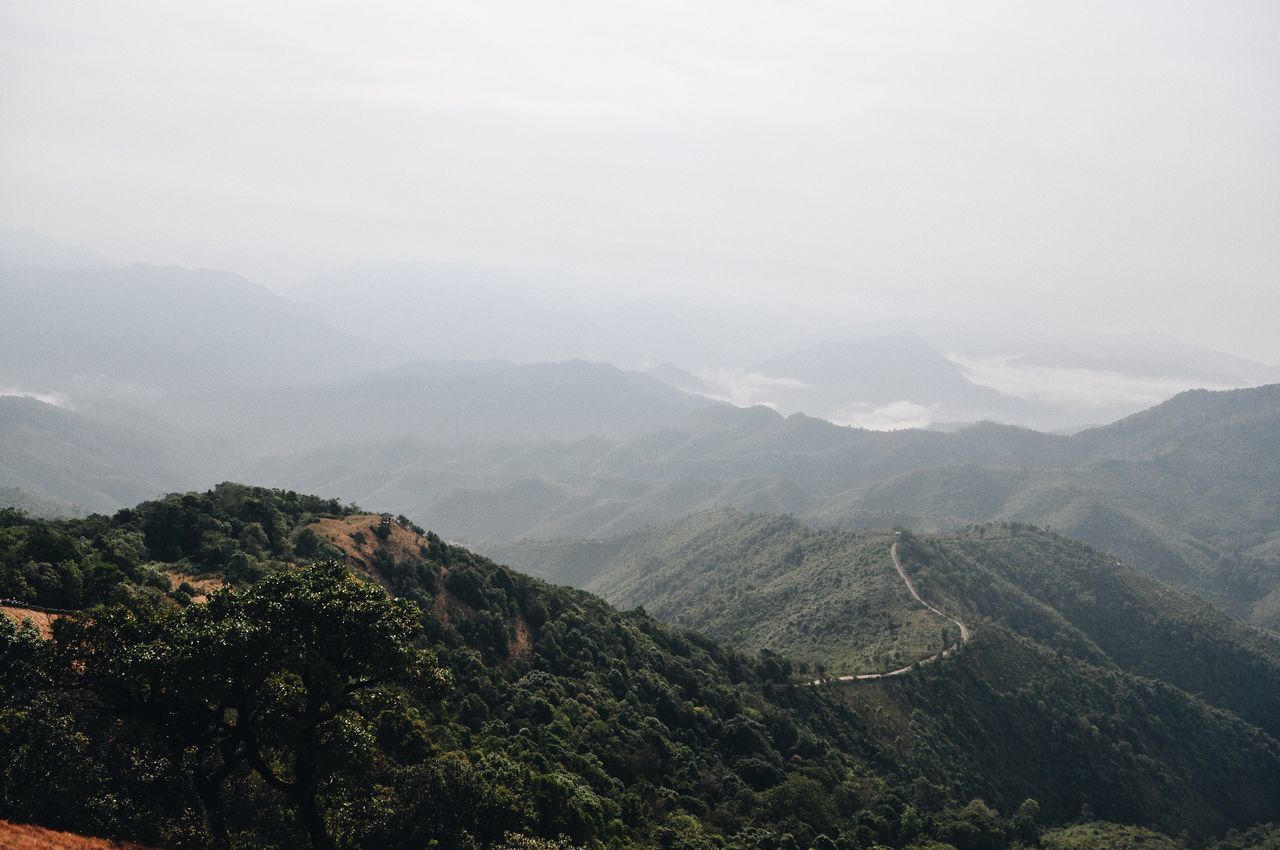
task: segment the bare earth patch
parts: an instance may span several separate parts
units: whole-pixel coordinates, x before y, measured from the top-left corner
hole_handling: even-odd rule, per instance
[[[377,578],[374,556],[379,548],[385,548],[397,561],[424,557],[426,541],[415,532],[392,521],[385,541],[377,536],[381,516],[374,514],[357,514],[343,518],[328,518],[315,521],[309,527],[325,540],[343,550],[351,564],[360,568]]]
[[[193,603],[205,603],[208,599],[208,595],[224,586],[221,580],[214,578],[201,578],[185,573],[177,571],[170,571],[168,575],[170,590],[176,590],[181,584],[185,583],[199,591],[191,597]]]
[[[515,637],[508,647],[509,657],[513,660],[526,661],[532,658],[533,650],[533,642],[527,621],[523,615],[518,615],[515,622]]]
[[[385,586],[386,583],[377,571],[375,555],[382,548],[397,561],[426,557],[428,544],[421,535],[392,521],[384,539],[377,536],[381,518],[375,514],[358,514],[343,518],[328,518],[315,521],[308,526],[325,540],[343,551],[350,565],[366,573]],[[516,617],[513,637],[508,646],[508,656],[513,661],[528,661],[533,655],[533,639],[530,627],[524,616]],[[451,621],[450,610],[470,611],[470,606],[443,589],[443,581],[448,572],[445,568],[440,568],[441,589],[436,592],[432,601],[432,614],[446,625]]]
[[[25,621],[29,622],[40,632],[41,636],[47,639],[52,638],[52,625],[61,615],[26,608],[10,606],[0,606],[0,612],[16,622],[21,623]],[[8,847],[0,841],[0,846]],[[4,837],[1,832],[0,837]]]
[[[57,831],[33,825],[14,824],[0,819],[0,846],[9,850],[147,850],[140,844],[87,837],[71,833]]]

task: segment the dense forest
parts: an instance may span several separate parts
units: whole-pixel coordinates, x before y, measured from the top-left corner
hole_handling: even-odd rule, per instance
[[[850,428],[800,414],[784,417],[764,407],[741,409],[695,399],[645,376],[595,364],[417,364],[349,378],[330,386],[250,389],[239,385],[181,396],[148,409],[84,402],[72,410],[25,398],[0,397],[0,467],[31,509],[62,516],[84,509],[111,512],[154,494],[236,477],[390,505],[483,553],[516,541],[593,538],[604,541],[720,505],[761,513],[792,514],[813,525],[852,529],[903,526],[919,531],[953,531],[974,523],[1017,522],[1049,527],[1109,552],[1169,584],[1208,599],[1241,619],[1275,630],[1280,623],[1280,384],[1225,392],[1189,391],[1127,419],[1067,436],[981,421],[949,432],[910,429],[882,432]],[[352,431],[351,409],[364,413]]]
[[[962,654],[894,681],[898,689],[800,685],[797,665],[776,652],[741,653],[637,611],[623,612],[584,592],[547,584],[446,543],[403,518],[379,518],[333,500],[228,484],[211,491],[170,496],[107,516],[48,522],[9,509],[0,516],[0,595],[20,620],[22,607],[59,610],[49,635],[0,617],[0,818],[171,847],[411,847],[898,848],[1103,847],[1123,829],[1157,829],[1179,845],[1246,840],[1225,832],[1280,817],[1280,747],[1262,731],[1169,685],[1066,659],[992,621]],[[1062,760],[1017,770],[979,757],[990,734],[1020,735]],[[1052,701],[1051,724],[1025,708],[1036,699]],[[1172,736],[1191,748],[1177,756],[1166,739]],[[1261,827],[1247,841],[1271,841]]]
[[[934,616],[913,601],[892,566],[888,550],[895,536],[887,531],[817,531],[790,516],[750,515],[723,507],[610,541],[557,541],[489,547],[496,557],[549,580],[582,587],[625,609],[640,606],[663,621],[696,629],[717,640],[741,649],[779,651],[801,663],[803,671],[840,674],[872,672],[931,655],[956,639]]]
[[[548,580],[577,584],[624,608],[641,606],[661,619],[694,629],[736,647],[771,650],[834,674],[872,672],[920,659],[955,641],[955,626],[920,607],[907,595],[889,560],[892,533],[814,529],[793,518],[718,509],[607,541],[530,542],[490,548],[497,556]],[[1083,543],[1020,523],[977,525],[954,533],[918,535],[902,530],[902,556],[921,593],[972,624],[992,620],[1030,640],[1084,662],[1168,682],[1280,737],[1280,641],[1273,634],[1243,624],[1202,601],[1173,589]]]

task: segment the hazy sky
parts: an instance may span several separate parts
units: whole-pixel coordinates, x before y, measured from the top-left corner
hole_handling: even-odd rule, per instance
[[[572,275],[588,286],[795,301],[857,320],[911,310],[1010,309],[1106,329],[1156,330],[1280,363],[1280,3],[1264,2],[749,2],[515,2],[209,3],[7,0],[0,8],[0,223],[35,229],[116,257],[231,269],[272,285],[358,261],[387,259],[473,260]]]

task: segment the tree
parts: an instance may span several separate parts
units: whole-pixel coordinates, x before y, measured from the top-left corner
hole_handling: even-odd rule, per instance
[[[226,842],[228,833],[222,798],[224,785],[235,772],[248,768],[287,799],[316,850],[334,847],[320,802],[321,790],[331,778],[356,770],[374,746],[373,717],[400,691],[421,699],[437,697],[448,685],[447,675],[429,654],[412,645],[421,632],[420,611],[408,601],[388,599],[381,588],[353,576],[339,563],[327,563],[274,574],[241,594],[229,588],[214,594],[206,605],[161,613],[108,609],[74,623],[60,638],[73,669],[83,669],[85,682],[124,715],[152,725],[177,753],[191,753],[191,780],[215,839]]]

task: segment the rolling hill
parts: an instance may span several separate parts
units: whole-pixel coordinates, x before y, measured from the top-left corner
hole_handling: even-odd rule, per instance
[[[201,485],[207,476],[164,431],[153,426],[144,430],[141,425],[126,428],[31,398],[0,396],[0,505],[11,504],[46,515],[80,515],[94,511],[112,512],[124,505],[177,488]]]
[[[521,470],[522,476],[485,482],[492,501],[469,495],[477,511],[454,527],[458,535],[481,541],[485,504],[496,507],[488,527],[509,531],[492,544],[521,539],[608,538],[720,504],[762,512],[793,513],[819,525],[851,528],[902,525],[921,530],[944,530],[993,521],[1029,523],[1049,527],[1108,550],[1162,580],[1215,601],[1242,618],[1274,628],[1280,579],[1280,384],[1249,390],[1186,393],[1139,415],[1068,437],[985,423],[953,433],[914,431],[883,433],[844,429],[801,416],[782,417],[765,410],[707,412],[697,428],[596,448],[592,464],[575,455],[576,470],[560,469],[542,477],[548,497],[524,502],[525,515],[535,520],[519,532],[501,511],[503,489],[536,477],[532,469]],[[419,494],[431,493],[429,477],[418,471]]]
[[[836,673],[872,672],[923,658],[956,641],[953,628],[909,598],[888,556],[892,533],[810,529],[791,517],[745,514],[724,508],[608,541],[555,541],[494,548],[492,555],[554,582],[570,582],[597,593],[622,608],[641,607],[664,620],[700,631],[736,647],[778,652]],[[1067,653],[1088,664],[1164,681],[1241,717],[1280,739],[1280,638],[1238,622],[1200,600],[1177,591],[1083,543],[1030,527],[1008,524],[972,527],[960,533],[915,536],[904,531],[900,557],[922,597],[978,630],[981,623],[994,623],[1053,652]]]
[[[51,643],[0,620],[0,773],[9,792],[0,800],[0,817],[165,846],[225,834],[321,847],[340,834],[343,846],[554,847],[557,834],[579,846],[718,847],[882,845],[1010,848],[1085,816],[1188,836],[1187,842],[1280,816],[1272,789],[1280,782],[1280,744],[1256,726],[1161,679],[1128,671],[1163,662],[1140,645],[1123,665],[1103,631],[1076,626],[1097,649],[1062,626],[1043,642],[978,612],[984,595],[947,585],[951,559],[985,557],[990,574],[1028,588],[1043,577],[997,566],[1025,545],[1061,547],[1056,563],[1082,582],[1092,574],[1073,544],[1019,528],[986,531],[962,539],[906,538],[907,562],[928,592],[972,605],[979,629],[961,651],[906,676],[849,686],[797,686],[793,662],[771,651],[747,656],[636,611],[623,613],[590,594],[548,585],[423,533],[403,518],[389,523],[333,500],[227,484],[207,493],[176,494],[108,517],[50,522],[0,514],[0,592],[89,611],[60,618]],[[161,575],[166,569],[215,577],[237,587],[200,601]],[[869,553],[887,540],[825,532],[801,542],[815,553],[825,540]],[[757,535],[794,539],[800,532],[789,522],[754,520]],[[218,699],[233,699],[238,712],[209,727],[200,719]],[[1259,651],[1245,647],[1216,664],[1231,676]],[[63,578],[46,575],[35,561],[57,551]],[[317,727],[304,721],[331,699],[339,708]],[[1129,829],[1096,822],[1086,828],[1106,837]],[[322,739],[327,757],[317,762],[306,754]],[[1227,620],[1212,645],[1236,635]],[[1176,610],[1151,598],[1143,610]]]

